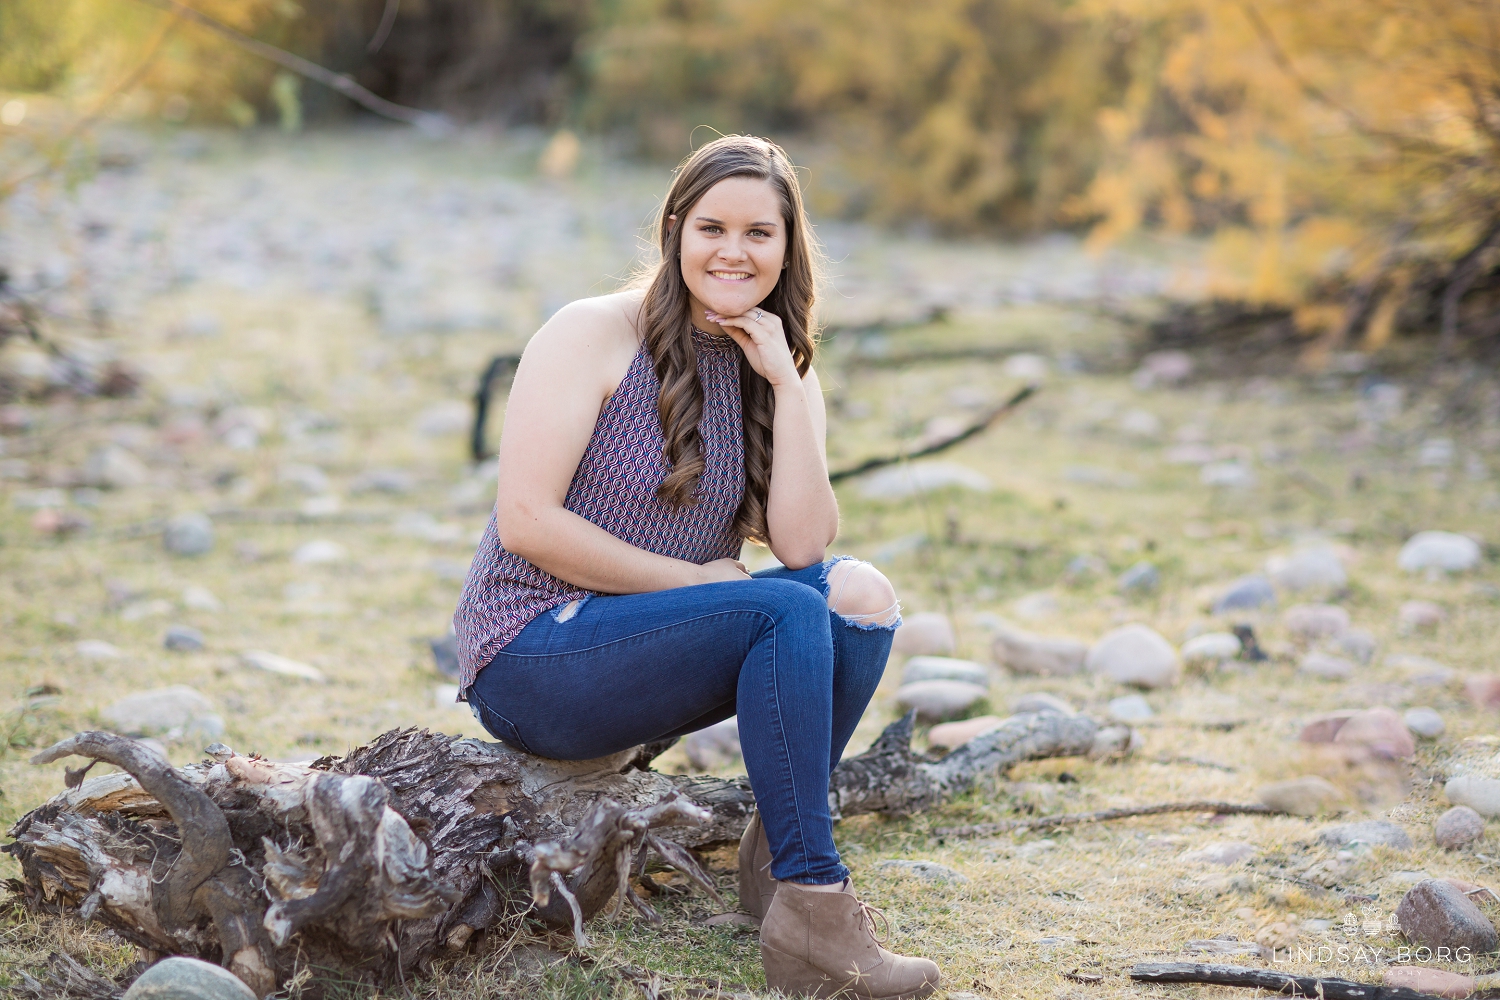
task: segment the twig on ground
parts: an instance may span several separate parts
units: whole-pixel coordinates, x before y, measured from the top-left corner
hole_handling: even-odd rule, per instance
[[[1262,989],[1289,996],[1315,998],[1319,1000],[1437,1000],[1437,998],[1408,988],[1355,982],[1343,979],[1299,976],[1264,969],[1227,965],[1210,965],[1191,963],[1140,963],[1130,968],[1129,977],[1138,982],[1179,983],[1198,983]]]
[[[998,833],[1038,829],[1052,829],[1136,817],[1181,812],[1207,812],[1219,815],[1241,814],[1254,815],[1285,815],[1284,811],[1260,804],[1202,801],[1189,801],[1110,809],[1085,813],[1061,814],[1024,820],[1005,821],[957,827],[939,828],[934,833],[939,838],[958,838],[986,836]]]
[[[1038,385],[1032,384],[1022,388],[1001,405],[993,409],[958,433],[941,439],[917,451],[874,457],[850,468],[834,471],[829,474],[829,482],[836,482],[904,461],[922,458],[942,452],[981,433],[1014,410],[1039,390]]]
[[[1238,768],[1207,759],[1184,755],[1175,755],[1161,754],[1156,757],[1155,762],[1163,764],[1182,764],[1218,770],[1228,773],[1236,773]]]
[[[299,56],[253,38],[177,0],[139,0],[144,3],[174,12],[220,35],[239,47],[342,94],[368,110],[383,117],[415,126],[427,133],[441,134],[451,130],[451,125],[443,115],[406,107],[384,99],[360,85],[347,75],[334,72]]]

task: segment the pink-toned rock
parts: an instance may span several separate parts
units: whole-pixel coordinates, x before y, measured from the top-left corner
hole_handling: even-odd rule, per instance
[[[1304,725],[1299,735],[1299,741],[1307,743],[1324,744],[1333,742],[1338,733],[1351,718],[1359,713],[1359,709],[1342,709],[1312,716]]]
[[[1468,696],[1478,707],[1487,709],[1500,708],[1500,676],[1492,675],[1477,675],[1465,679],[1465,690]]]
[[[1421,993],[1448,998],[1464,998],[1474,992],[1475,984],[1472,977],[1433,968],[1413,966],[1388,967],[1383,974],[1383,980],[1386,986],[1407,988]]]
[[[1398,712],[1388,707],[1382,706],[1362,711],[1352,716],[1338,731],[1334,738],[1335,744],[1355,744],[1369,747],[1376,755],[1392,759],[1411,757],[1415,751],[1415,741]]]
[[[936,612],[925,612],[905,616],[893,639],[892,652],[905,655],[951,655],[955,648],[955,637],[953,628],[947,616]]]
[[[1485,819],[1469,806],[1458,805],[1448,809],[1436,822],[1434,828],[1434,838],[1439,847],[1450,850],[1462,848],[1484,836]]]
[[[1346,631],[1350,625],[1350,617],[1346,610],[1335,605],[1321,604],[1299,604],[1288,608],[1282,617],[1283,624],[1294,637],[1308,641],[1337,636]]]
[[[1430,601],[1414,600],[1402,604],[1398,613],[1398,621],[1401,628],[1406,631],[1429,630],[1437,628],[1446,618],[1446,613],[1442,607]]]
[[[970,719],[936,725],[929,731],[928,742],[930,746],[948,749],[955,749],[967,743],[976,737],[999,726],[1003,721],[999,716],[986,715]]]

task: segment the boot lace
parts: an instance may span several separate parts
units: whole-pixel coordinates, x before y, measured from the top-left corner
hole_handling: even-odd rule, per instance
[[[862,901],[858,901],[858,907],[859,917],[879,944],[883,944],[887,942],[890,933],[889,922],[883,911]]]

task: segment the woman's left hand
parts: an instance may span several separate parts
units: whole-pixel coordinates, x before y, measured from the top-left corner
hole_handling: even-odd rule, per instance
[[[744,353],[752,368],[775,387],[800,384],[801,378],[789,348],[781,319],[773,314],[757,307],[737,316],[726,316],[707,310],[705,315],[708,320],[717,324],[734,339]]]

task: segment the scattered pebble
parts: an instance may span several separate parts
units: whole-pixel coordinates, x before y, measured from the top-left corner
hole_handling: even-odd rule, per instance
[[[1413,849],[1411,837],[1403,827],[1390,822],[1377,820],[1335,825],[1323,829],[1316,834],[1318,842],[1329,847],[1347,847],[1354,844],[1363,844],[1371,846],[1385,846],[1403,850]]]
[[[1064,571],[1064,578],[1070,582],[1079,582],[1095,576],[1101,576],[1109,571],[1108,563],[1100,557],[1091,553],[1085,553],[1074,556],[1067,565]]]
[[[216,613],[223,610],[222,602],[207,588],[197,585],[188,585],[182,593],[181,600],[184,607],[191,610],[209,613]]]
[[[927,680],[901,686],[896,693],[896,701],[904,709],[914,709],[921,721],[932,722],[945,721],[963,713],[988,696],[988,689],[968,682],[953,680]]]
[[[1104,675],[1116,683],[1151,688],[1171,686],[1177,682],[1181,671],[1177,652],[1167,640],[1154,630],[1142,624],[1132,623],[1107,633],[1089,650],[1086,663],[1090,672]]]
[[[1436,739],[1445,733],[1446,726],[1442,716],[1435,710],[1429,707],[1414,707],[1406,711],[1403,715],[1403,721],[1407,728],[1415,735],[1425,739]]]
[[[1380,646],[1372,633],[1366,630],[1357,628],[1349,628],[1332,640],[1332,649],[1362,664],[1369,664]]]
[[[146,970],[124,994],[123,1000],[257,1000],[253,991],[231,972],[219,966],[197,959],[180,956],[173,956],[161,960]]]
[[[1465,948],[1476,954],[1488,953],[1500,947],[1500,939],[1495,928],[1475,904],[1462,892],[1446,881],[1439,879],[1425,879],[1409,889],[1394,912],[1403,933],[1413,943],[1431,948],[1446,947],[1450,949]]]
[[[1350,616],[1344,608],[1335,605],[1321,604],[1299,604],[1288,608],[1283,614],[1281,622],[1294,637],[1304,640],[1314,640],[1338,636],[1350,627]]]
[[[968,881],[967,877],[951,868],[932,861],[915,860],[889,859],[877,863],[874,868],[879,871],[916,877],[926,881],[964,883]]]
[[[1400,716],[1393,708],[1379,706],[1356,713],[1340,728],[1334,738],[1335,744],[1358,744],[1368,748],[1377,755],[1389,759],[1402,759],[1411,757],[1415,751],[1415,743],[1413,737]]]
[[[1306,776],[1264,785],[1257,789],[1256,797],[1264,805],[1292,815],[1313,816],[1333,809],[1343,798],[1342,792],[1330,782],[1319,776]]]
[[[298,564],[307,565],[326,564],[342,561],[347,555],[346,549],[339,543],[325,539],[317,539],[305,543],[297,548],[292,555],[292,561]]]
[[[951,462],[925,461],[889,467],[866,477],[860,489],[864,498],[880,500],[899,500],[943,489],[956,487],[976,492],[990,492],[991,484],[988,478],[971,468]]]
[[[1478,707],[1484,709],[1491,709],[1500,707],[1500,676],[1494,675],[1477,675],[1466,678],[1464,684],[1466,693],[1470,700]]]
[[[1339,590],[1347,585],[1348,578],[1342,558],[1334,547],[1327,545],[1311,545],[1298,548],[1291,555],[1270,558],[1266,566],[1267,574],[1276,585],[1286,590],[1297,592],[1313,590]]]
[[[1052,712],[1057,714],[1072,715],[1076,712],[1072,705],[1058,696],[1044,692],[1035,692],[1020,696],[1010,702],[1010,709],[1014,714]]]
[[[1144,745],[1144,740],[1137,731],[1127,725],[1116,725],[1099,728],[1096,732],[1086,755],[1091,759],[1115,758],[1131,754]]]
[[[433,656],[435,668],[439,674],[453,680],[457,680],[461,673],[461,669],[458,659],[456,645],[456,637],[450,634],[437,638],[432,638],[427,640]]]
[[[1253,471],[1246,465],[1238,461],[1231,460],[1208,463],[1202,466],[1200,472],[1200,482],[1206,486],[1229,489],[1243,489],[1253,486],[1256,480]]]
[[[267,672],[318,682],[326,680],[324,674],[313,666],[276,654],[264,651],[252,650],[241,654],[241,660],[245,665]]]
[[[995,715],[985,715],[969,719],[944,723],[933,726],[928,735],[928,746],[952,750],[964,745],[973,739],[1000,726],[1004,720]]]
[[[1005,376],[1031,382],[1045,381],[1049,373],[1050,366],[1046,358],[1035,353],[1018,353],[1007,358],[1002,366],[1002,372]]]
[[[1128,723],[1144,721],[1153,717],[1155,713],[1149,704],[1143,696],[1136,694],[1118,697],[1109,701],[1107,709],[1108,715],[1114,721]]]
[[[1185,352],[1176,350],[1162,350],[1148,353],[1142,359],[1140,365],[1131,377],[1132,384],[1138,389],[1145,390],[1159,386],[1176,386],[1191,377],[1195,367],[1192,357]]]
[[[403,470],[392,468],[377,468],[365,471],[350,482],[349,491],[355,494],[375,492],[398,495],[409,493],[415,486],[412,476]]]
[[[1327,680],[1344,680],[1354,676],[1358,666],[1349,660],[1318,651],[1314,651],[1305,655],[1299,663],[1298,669],[1300,673]]]
[[[1184,853],[1180,860],[1191,863],[1204,863],[1222,866],[1233,866],[1257,854],[1258,850],[1254,845],[1243,842],[1213,842],[1197,850]]]
[[[904,655],[951,655],[957,646],[952,624],[946,614],[935,612],[922,612],[903,616],[903,621],[893,637],[892,652]]]
[[[296,487],[305,493],[315,496],[325,494],[329,491],[330,483],[327,475],[319,466],[304,464],[283,464],[278,471],[278,481],[282,484]]]
[[[205,638],[202,632],[189,626],[181,625],[176,625],[169,628],[163,637],[163,644],[166,649],[182,652],[194,652],[203,650],[205,646]]]
[[[190,512],[175,516],[168,522],[163,533],[163,543],[166,550],[176,555],[187,556],[197,556],[205,554],[214,547],[214,527],[210,518],[202,512]]]
[[[1430,601],[1414,600],[1405,602],[1401,605],[1398,614],[1398,622],[1401,629],[1406,632],[1432,630],[1437,628],[1448,617],[1442,607]]]
[[[120,649],[107,641],[99,640],[79,640],[74,647],[75,653],[83,659],[98,660],[117,659],[123,655]]]
[[[1408,572],[1416,572],[1424,570],[1435,572],[1461,572],[1473,569],[1480,564],[1482,555],[1479,544],[1467,536],[1445,531],[1430,530],[1417,533],[1404,544],[1398,556],[1398,567]]]
[[[163,617],[172,613],[174,609],[170,601],[163,599],[150,599],[130,602],[120,609],[120,618],[128,623],[154,617]]]
[[[150,474],[146,466],[130,451],[118,445],[110,444],[92,450],[79,473],[83,484],[104,489],[126,489],[147,483]]]
[[[699,770],[708,770],[733,763],[741,756],[741,745],[737,717],[732,717],[704,729],[688,734],[684,741],[684,749],[692,765]]]
[[[1304,724],[1299,734],[1299,741],[1307,743],[1320,744],[1332,743],[1340,729],[1360,710],[1354,709],[1343,709],[1313,715]]]
[[[1384,984],[1391,987],[1403,988],[1429,995],[1461,1000],[1474,992],[1476,983],[1472,977],[1433,968],[1416,966],[1393,966],[1385,969],[1382,975]]]
[[[1270,581],[1264,575],[1252,574],[1240,578],[1232,582],[1227,588],[1213,603],[1212,609],[1215,614],[1223,614],[1234,611],[1243,611],[1274,607],[1276,603],[1275,592]]]
[[[1385,665],[1401,671],[1408,683],[1420,686],[1445,686],[1455,677],[1455,671],[1444,664],[1426,657],[1398,654],[1385,657]]]
[[[1156,566],[1148,561],[1142,561],[1132,565],[1117,578],[1117,586],[1121,593],[1128,595],[1152,593],[1156,591],[1160,584],[1160,573]]]
[[[428,437],[440,437],[465,433],[470,430],[474,419],[472,407],[467,403],[457,400],[447,400],[430,405],[419,414],[413,423],[413,427],[418,433]]]
[[[1056,615],[1060,610],[1060,603],[1054,595],[1045,591],[1041,591],[1024,595],[1012,604],[1012,611],[1017,617],[1027,620],[1038,620]]]
[[[1500,816],[1500,779],[1468,775],[1462,775],[1448,780],[1445,785],[1445,793],[1448,799],[1455,804],[1468,806],[1481,815],[1487,817]]]
[[[961,681],[984,688],[988,687],[990,680],[988,669],[983,665],[972,661],[938,656],[915,656],[908,660],[902,672],[902,684],[907,685],[925,681],[942,680]]]
[[[1484,836],[1485,824],[1484,818],[1472,808],[1462,805],[1457,805],[1444,812],[1434,824],[1434,839],[1438,846],[1447,849],[1459,849],[1479,840]]]
[[[1235,634],[1224,632],[1210,632],[1193,637],[1183,644],[1180,651],[1183,660],[1188,664],[1205,663],[1220,663],[1237,658],[1242,650],[1242,643]]]
[[[992,644],[992,653],[997,664],[1016,674],[1051,676],[1071,676],[1084,668],[1089,652],[1087,644],[1072,638],[1036,635],[1003,624],[995,629]]]

